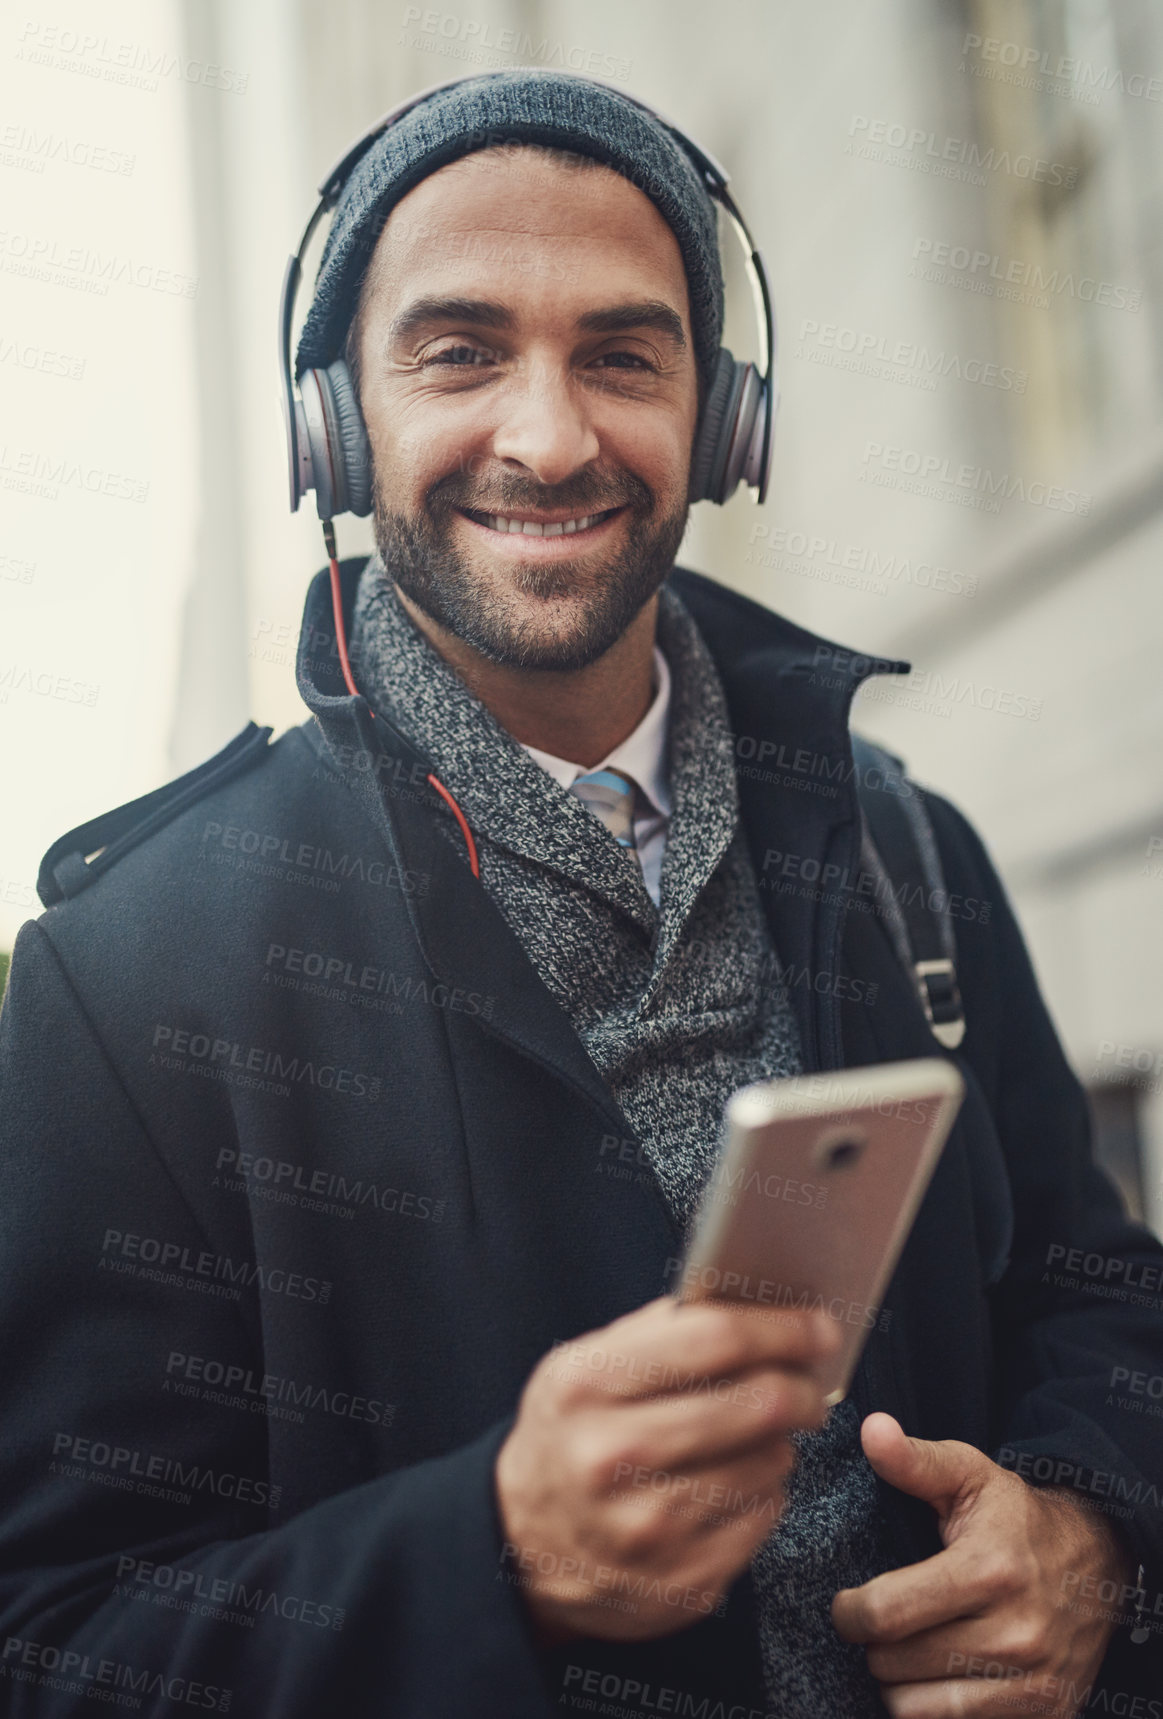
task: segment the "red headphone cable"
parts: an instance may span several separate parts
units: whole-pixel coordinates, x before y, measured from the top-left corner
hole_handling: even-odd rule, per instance
[[[343,617],[339,567],[333,522],[328,518],[322,522],[324,539],[329,559],[331,592],[338,651],[343,677],[349,692],[354,696],[359,696],[351,670],[347,647]],[[426,779],[446,801],[456,818],[466,842],[473,876],[479,880],[480,875],[477,851],[470,828],[455,798],[433,773],[429,772]]]

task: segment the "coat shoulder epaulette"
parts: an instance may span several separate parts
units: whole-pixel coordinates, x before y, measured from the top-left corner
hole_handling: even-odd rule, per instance
[[[188,807],[231,778],[253,767],[265,754],[272,731],[271,726],[260,727],[252,721],[219,752],[185,774],[135,800],[103,814],[66,833],[50,846],[41,863],[37,883],[37,892],[46,909],[72,897],[96,881],[126,853]]]

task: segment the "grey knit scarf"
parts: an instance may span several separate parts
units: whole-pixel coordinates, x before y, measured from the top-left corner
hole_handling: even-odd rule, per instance
[[[688,610],[668,583],[660,591],[657,638],[672,673],[667,762],[673,804],[661,876],[661,907],[650,900],[637,860],[501,726],[412,622],[377,555],[360,576],[350,647],[356,678],[372,704],[423,748],[464,812],[477,841],[481,880],[565,1012],[644,1147],[675,1220],[687,1235],[718,1147],[722,1111],[733,1090],[750,1081],[799,1073],[802,1065],[794,1013],[780,977],[740,818],[730,725],[719,672]],[[872,1473],[859,1448],[857,1411],[846,1401],[817,1434],[796,1435],[799,1456],[780,1523],[752,1561],[771,1711],[782,1719],[869,1719],[885,1713],[860,1651],[840,1642],[830,1622],[830,1602],[837,1587],[858,1585],[886,1567]],[[440,808],[432,814],[467,863],[464,844],[452,815]]]

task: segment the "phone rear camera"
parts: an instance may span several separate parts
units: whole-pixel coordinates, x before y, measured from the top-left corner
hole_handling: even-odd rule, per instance
[[[826,1170],[845,1170],[855,1164],[863,1151],[865,1142],[861,1139],[849,1137],[831,1141],[822,1147],[819,1153],[820,1165]]]

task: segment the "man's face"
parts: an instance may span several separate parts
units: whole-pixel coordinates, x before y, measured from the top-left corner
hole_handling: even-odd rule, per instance
[[[676,238],[652,202],[618,173],[595,162],[577,170],[520,147],[479,151],[428,176],[395,207],[380,237],[369,272],[360,345],[360,400],[373,455],[375,540],[390,574],[420,610],[492,661],[518,668],[578,669],[601,657],[658,589],[673,563],[685,528],[697,385],[685,272]],[[514,526],[528,521],[572,528],[536,536]]]

